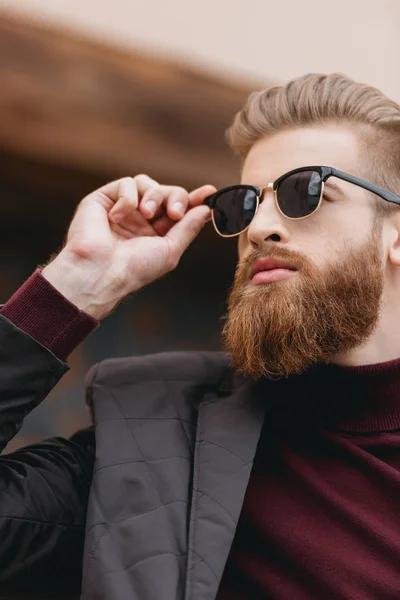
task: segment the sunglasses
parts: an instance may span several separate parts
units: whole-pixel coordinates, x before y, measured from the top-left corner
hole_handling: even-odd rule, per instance
[[[207,197],[204,202],[212,209],[212,220],[217,233],[223,237],[232,237],[243,233],[250,225],[258,210],[260,202],[266,189],[274,190],[276,205],[281,214],[290,219],[303,219],[315,213],[321,204],[322,200],[325,182],[332,176],[361,187],[377,195],[387,201],[400,205],[400,198],[392,193],[367,181],[331,167],[321,166],[309,166],[295,169],[281,176],[274,182],[268,184],[262,188],[250,185],[236,185],[224,188]]]

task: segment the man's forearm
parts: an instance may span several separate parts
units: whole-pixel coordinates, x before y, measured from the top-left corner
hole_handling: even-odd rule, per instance
[[[43,277],[67,299],[79,309],[94,319],[99,321],[110,314],[121,299],[122,295],[115,277],[108,277],[105,269],[96,267],[87,260],[81,259],[64,250],[42,270]]]

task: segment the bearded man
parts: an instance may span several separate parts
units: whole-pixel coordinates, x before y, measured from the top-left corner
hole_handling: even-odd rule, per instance
[[[171,270],[210,217],[220,236],[238,236],[238,264],[223,332],[226,353],[172,353],[103,361],[90,370],[85,384],[95,426],[68,439],[54,438],[0,458],[0,581],[36,584],[44,573],[63,587],[79,580],[83,561],[82,599],[87,600],[315,600],[323,598],[391,600],[400,596],[400,325],[400,161],[400,107],[376,90],[339,74],[311,75],[253,94],[228,131],[231,144],[243,157],[241,183],[219,191],[208,185],[193,191],[163,185],[144,175],[112,182],[82,200],[71,223],[64,248],[25,283],[0,311],[0,440],[3,448],[19,429],[24,417],[41,401],[68,369],[67,356],[127,296]]]

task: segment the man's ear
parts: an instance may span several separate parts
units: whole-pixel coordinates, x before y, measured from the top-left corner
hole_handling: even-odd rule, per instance
[[[388,257],[391,263],[395,266],[400,266],[400,209],[399,212],[391,216],[384,227],[386,230],[386,238],[388,242]]]

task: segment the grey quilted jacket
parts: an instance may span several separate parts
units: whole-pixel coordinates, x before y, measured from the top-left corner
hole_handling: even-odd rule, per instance
[[[264,417],[266,390],[262,385],[242,379],[232,372],[223,353],[174,353],[106,360],[93,367],[86,377],[87,401],[94,417],[96,456],[85,441],[85,450],[77,437],[73,442],[60,439],[40,445],[40,477],[31,474],[31,487],[21,491],[21,481],[13,488],[13,479],[7,470],[8,491],[15,497],[24,493],[24,505],[12,502],[4,509],[8,496],[0,495],[1,511],[6,513],[14,530],[1,525],[0,580],[19,573],[30,562],[35,565],[35,548],[42,543],[40,560],[48,567],[51,556],[56,556],[60,546],[71,554],[76,552],[79,528],[84,529],[82,600],[215,600],[238,521]],[[0,316],[0,432],[3,445],[17,431],[24,416],[39,403],[69,367]],[[36,535],[34,547],[22,550],[13,545],[16,536],[20,539]],[[10,465],[5,457],[0,465],[1,476]],[[29,449],[31,466],[36,449]],[[23,452],[13,460],[22,460]],[[87,496],[83,491],[87,482]]]

